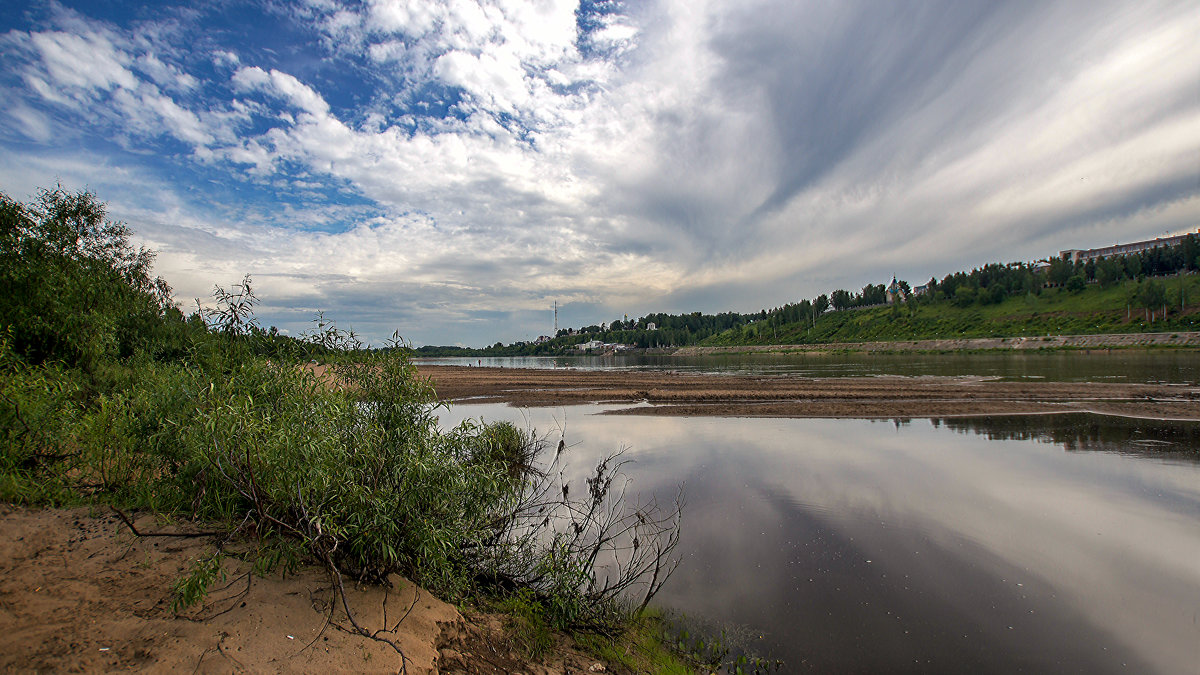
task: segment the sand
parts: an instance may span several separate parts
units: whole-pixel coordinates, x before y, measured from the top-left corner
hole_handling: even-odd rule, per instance
[[[360,625],[398,644],[408,662],[390,645],[354,634],[339,605],[331,614],[332,586],[324,570],[309,566],[292,575],[253,576],[245,563],[229,561],[226,580],[215,585],[204,604],[178,614],[171,610],[172,585],[195,559],[213,551],[212,538],[135,537],[112,511],[81,509],[30,509],[0,503],[0,669],[4,672],[106,672],[119,671],[205,673],[343,672],[366,673],[447,673],[586,673],[597,662],[574,650],[566,638],[541,663],[528,663],[506,630],[500,617],[474,612],[463,613],[402,578],[393,576],[393,588],[347,586],[348,602]],[[176,532],[194,527],[157,523],[151,515],[134,520],[141,532]]]
[[[1066,412],[1082,412],[1176,419],[1200,420],[1200,389],[1183,385],[1080,382],[1006,381],[975,377],[896,377],[809,378],[794,376],[744,376],[700,375],[639,371],[591,371],[564,369],[524,369],[421,365],[419,373],[431,379],[441,400],[468,402],[503,402],[518,406],[555,406],[594,403],[630,404],[608,414],[699,416],[902,418]]]

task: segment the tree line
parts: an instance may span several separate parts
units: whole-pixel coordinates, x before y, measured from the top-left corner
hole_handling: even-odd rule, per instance
[[[1044,262],[993,263],[931,279],[916,290],[906,280],[897,280],[896,307],[913,309],[923,304],[948,304],[961,308],[997,304],[1011,297],[1039,296],[1046,288],[1062,288],[1077,294],[1093,283],[1104,289],[1129,280],[1138,281],[1129,298],[1130,305],[1152,310],[1168,302],[1166,287],[1156,277],[1200,269],[1200,237],[1190,233],[1180,242],[1135,253],[1078,261],[1062,254]],[[883,284],[868,284],[858,291],[839,289],[793,303],[749,313],[726,312],[711,314],[696,312],[678,314],[654,313],[638,318],[561,330],[549,341],[500,343],[481,349],[430,346],[416,349],[418,354],[428,356],[478,355],[503,356],[558,354],[578,349],[581,344],[594,340],[637,348],[678,347],[699,344],[716,336],[735,336],[751,331],[757,336],[776,334],[802,324],[814,325],[827,312],[879,306],[888,303],[888,287]]]

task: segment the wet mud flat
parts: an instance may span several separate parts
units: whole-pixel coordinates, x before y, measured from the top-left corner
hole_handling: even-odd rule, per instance
[[[1094,382],[1003,381],[977,377],[904,377],[896,376],[815,378],[788,376],[700,375],[659,372],[494,368],[423,365],[418,370],[432,381],[440,400],[482,403],[504,403],[524,407],[571,405],[594,403],[629,403],[630,407],[606,411],[610,414],[819,418],[877,418],[936,417],[1081,412],[1165,419],[1200,420],[1200,388],[1191,385]]]

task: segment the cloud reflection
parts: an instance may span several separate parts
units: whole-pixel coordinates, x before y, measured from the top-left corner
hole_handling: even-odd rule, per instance
[[[1200,591],[1200,465],[1196,461],[1110,452],[1114,439],[1131,433],[1129,424],[1086,417],[1068,451],[1055,442],[960,433],[969,423],[935,426],[923,420],[897,426],[888,421],[621,417],[589,415],[596,407],[523,410],[494,406],[457,406],[453,415],[527,418],[534,427],[551,429],[550,416],[565,424],[573,462],[584,468],[593,454],[628,444],[635,491],[670,495],[679,482],[687,483],[682,568],[664,591],[661,601],[697,614],[752,626],[799,663],[845,667],[849,657],[867,670],[917,660],[932,671],[1082,668],[1095,673],[1122,670],[1122,662],[1137,670],[1183,672],[1194,665],[1200,633],[1192,618]],[[1043,437],[1066,437],[1068,421]]]

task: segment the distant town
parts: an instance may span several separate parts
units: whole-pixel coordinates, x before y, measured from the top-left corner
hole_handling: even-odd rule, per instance
[[[1167,291],[1157,277],[1200,269],[1200,228],[1195,232],[1088,249],[1068,249],[1046,259],[1027,263],[989,264],[968,272],[958,272],[914,286],[894,275],[888,284],[868,284],[859,291],[840,289],[811,299],[750,313],[725,312],[713,315],[696,312],[675,315],[656,312],[633,320],[626,315],[609,323],[559,329],[554,307],[555,331],[532,340],[474,350],[454,347],[421,347],[416,350],[421,355],[615,354],[632,351],[670,351],[686,345],[798,343],[846,339],[860,333],[877,338],[892,333],[897,340],[915,336],[938,337],[947,331],[947,325],[920,326],[917,319],[937,307],[960,310],[995,306],[1009,299],[1027,297],[1027,304],[1048,301],[1045,293],[1060,289],[1066,292],[1060,313],[1071,313],[1074,295],[1092,286],[1107,290],[1120,283],[1133,283],[1126,299],[1108,298],[1112,307],[1124,307],[1125,322],[1134,320],[1133,306],[1143,309],[1144,319],[1161,328],[1168,317]],[[891,307],[891,313],[877,319],[889,327],[855,328],[845,321],[830,321],[845,310],[870,310]],[[1015,334],[1040,330],[1045,325],[1044,310],[1033,310],[1025,323],[1004,329]],[[1080,319],[1082,332],[1103,331],[1102,320]],[[1171,303],[1186,309],[1188,292],[1181,285]],[[957,334],[986,330],[978,325],[956,329]],[[1055,327],[1064,330],[1061,320]],[[1200,301],[1200,291],[1192,294]]]

